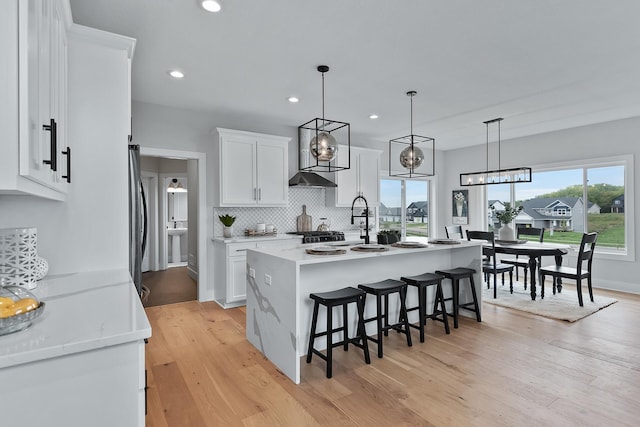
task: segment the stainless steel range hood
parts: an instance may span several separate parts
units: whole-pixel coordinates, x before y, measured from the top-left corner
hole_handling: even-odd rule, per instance
[[[337,187],[337,185],[331,181],[323,177],[316,173],[310,172],[304,172],[298,171],[289,181],[289,186],[308,187]]]

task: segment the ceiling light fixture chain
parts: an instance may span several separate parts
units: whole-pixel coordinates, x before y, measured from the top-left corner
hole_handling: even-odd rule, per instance
[[[418,94],[417,93],[416,91],[411,91],[407,92],[407,95],[411,97],[410,100],[410,133],[413,134],[413,97]]]

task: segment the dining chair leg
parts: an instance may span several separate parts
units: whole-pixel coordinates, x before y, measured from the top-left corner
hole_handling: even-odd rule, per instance
[[[511,271],[509,271],[510,288],[510,293],[513,294],[513,272]]]
[[[592,288],[592,280],[590,275],[589,274],[588,281],[588,288],[591,302],[594,302],[594,300]]]
[[[582,308],[583,304],[582,292],[581,283],[581,279],[579,276],[576,281],[576,287],[578,295],[579,304]]]

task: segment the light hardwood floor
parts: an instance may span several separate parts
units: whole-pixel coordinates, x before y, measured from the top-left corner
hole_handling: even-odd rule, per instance
[[[372,351],[372,365],[365,365],[360,350],[334,351],[334,378],[326,379],[324,372],[324,363],[315,356],[311,364],[303,363],[301,384],[296,386],[245,340],[245,308],[223,310],[215,303],[190,302],[146,308],[153,330],[147,346],[148,392],[147,426],[431,426],[637,426],[640,422],[640,296],[596,290],[596,295],[611,296],[619,300],[616,304],[574,323],[552,320],[522,312],[484,304],[482,324],[463,317],[459,328],[446,336],[441,323],[428,322],[426,342],[421,343],[413,330],[414,347],[408,348],[402,334],[391,333],[386,339],[384,359],[378,359]],[[576,292],[567,285],[563,292]]]

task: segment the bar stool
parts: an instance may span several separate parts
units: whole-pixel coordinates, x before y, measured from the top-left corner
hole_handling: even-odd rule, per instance
[[[435,274],[439,274],[452,281],[452,297],[444,299],[444,301],[452,300],[452,305],[454,321],[454,328],[458,328],[458,316],[460,308],[468,310],[476,313],[476,320],[481,323],[481,316],[473,276],[477,272],[473,269],[460,267],[446,270],[437,270]],[[471,289],[473,301],[468,303],[459,303],[459,296],[460,280],[468,278]]]
[[[377,325],[377,338],[367,337],[370,340],[378,344],[378,357],[383,358],[383,341],[382,334],[387,337],[389,329],[394,329],[406,335],[408,347],[412,345],[406,309],[406,296],[407,284],[401,281],[392,279],[388,279],[378,282],[358,285],[358,288],[363,290],[368,294],[376,295],[376,308],[377,306],[376,316],[368,319],[364,319],[365,324],[371,321],[376,321]],[[400,310],[398,323],[389,324],[388,313],[389,295],[396,292],[399,293],[400,303]],[[384,312],[382,308],[382,297],[384,297]]]
[[[348,351],[348,343],[363,349],[365,362],[370,365],[370,358],[364,322],[364,311],[365,291],[351,287],[347,287],[333,291],[321,293],[311,293],[310,298],[314,300],[314,307],[306,362],[310,363],[314,353],[327,362],[326,373],[327,378],[332,378],[332,351],[333,347],[344,346],[344,351]],[[357,334],[353,338],[349,338],[348,331],[348,304],[355,302],[357,306],[358,318]],[[327,308],[327,318],[326,331],[322,332],[316,333],[317,319],[320,304]],[[343,326],[338,328],[333,328],[333,307],[342,306],[343,310]],[[316,337],[327,336],[326,356],[314,348],[314,342]],[[343,340],[333,343],[333,333],[343,331]]]
[[[445,278],[441,274],[425,273],[424,274],[413,276],[404,276],[400,279],[409,285],[418,287],[418,304],[417,306],[406,309],[407,313],[417,309],[419,312],[419,321],[417,326],[413,324],[409,324],[409,326],[419,329],[420,333],[420,342],[424,342],[424,329],[427,319],[430,319],[443,322],[446,334],[450,334],[450,330],[445,305],[441,282]],[[427,287],[436,285],[436,292],[432,314],[426,314],[426,307]]]

